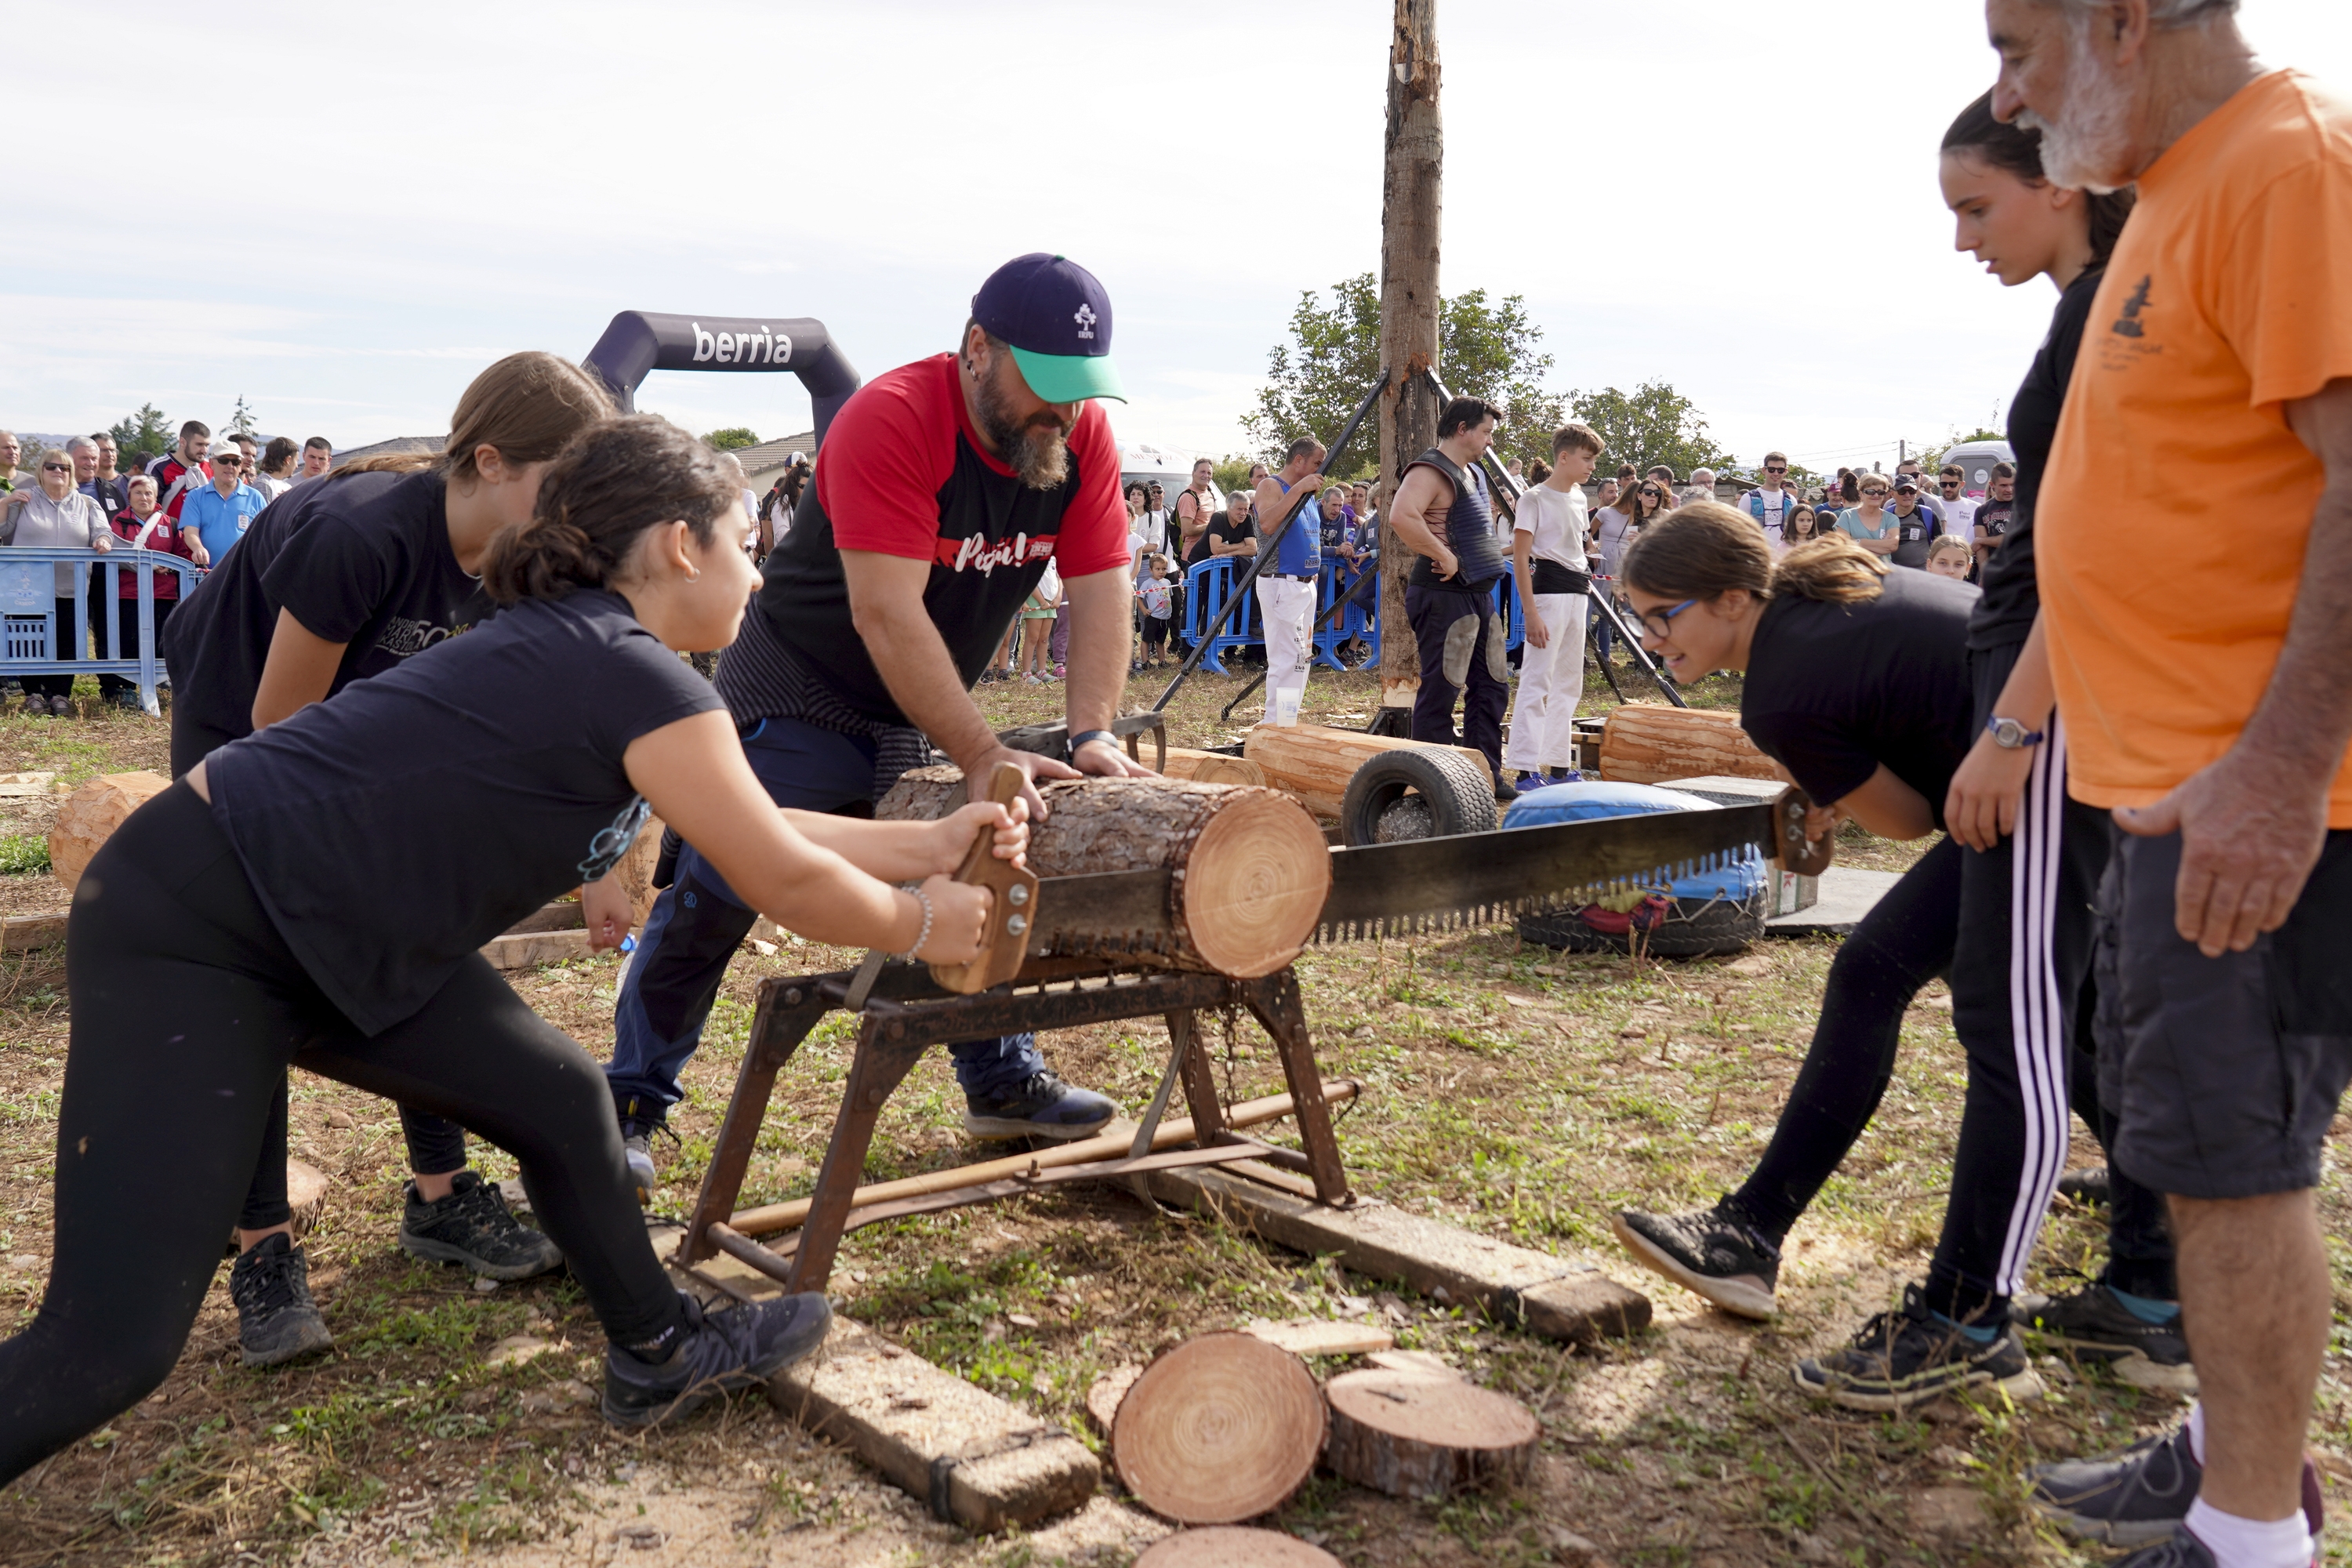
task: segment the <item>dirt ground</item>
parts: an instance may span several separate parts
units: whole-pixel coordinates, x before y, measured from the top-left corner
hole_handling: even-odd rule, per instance
[[[909,1220],[853,1233],[834,1282],[844,1312],[1100,1447],[1082,1407],[1093,1378],[1202,1331],[1297,1315],[1375,1322],[1532,1407],[1547,1433],[1538,1476],[1525,1489],[1433,1504],[1399,1502],[1321,1475],[1268,1521],[1356,1564],[2072,1563],[2074,1551],[2025,1517],[2018,1475],[2032,1460],[2101,1450],[2175,1420],[2181,1401],[2043,1356],[2042,1400],[1941,1403],[1901,1418],[1822,1413],[1797,1394],[1788,1367],[1840,1340],[1922,1271],[1941,1215],[1965,1073],[1939,984],[1906,1018],[1903,1057],[1876,1122],[1791,1238],[1777,1322],[1733,1321],[1622,1258],[1606,1228],[1616,1208],[1695,1206],[1735,1184],[1765,1139],[1807,1044],[1833,942],[1778,940],[1738,959],[1662,963],[1558,956],[1499,929],[1311,950],[1298,966],[1323,1069],[1367,1085],[1339,1130],[1357,1187],[1415,1212],[1600,1266],[1654,1299],[1656,1323],[1633,1340],[1575,1352],[1105,1188]],[[481,1289],[394,1247],[404,1155],[391,1106],[298,1074],[293,1144],[335,1183],[310,1256],[335,1353],[268,1373],[240,1367],[223,1268],[178,1367],[160,1392],[0,1494],[0,1563],[611,1564],[1124,1563],[1167,1529],[1107,1485],[1087,1509],[1024,1534],[981,1539],[929,1521],[919,1504],[748,1397],[666,1434],[622,1436],[593,1414],[601,1336],[565,1278]],[[46,1277],[56,1112],[69,1019],[57,953],[0,959],[0,1329],[28,1321]],[[763,976],[840,968],[856,956],[793,941],[738,959],[675,1118],[656,1213],[683,1215],[704,1170]],[[838,1015],[802,1049],[779,1087],[744,1202],[806,1194],[848,1064]],[[70,723],[0,717],[0,770],[163,767],[163,726],[129,715]],[[881,1179],[970,1161],[949,1065],[934,1054],[887,1109],[869,1170]],[[1165,1032],[1141,1021],[1049,1036],[1046,1055],[1066,1075],[1139,1108],[1164,1061]],[[524,996],[599,1057],[609,1053],[615,962],[595,958],[516,977]],[[1254,1025],[1212,1020],[1211,1045],[1236,1095],[1275,1090],[1280,1071]],[[2314,1431],[2335,1500],[2352,1467],[2341,1333]],[[2061,1204],[2039,1265],[2048,1288],[2098,1262],[2101,1226]],[[1206,679],[1177,700],[1171,739],[1195,744],[1238,737],[1215,716],[1239,681]],[[1374,698],[1369,678],[1315,678],[1308,716],[1360,722]],[[1058,689],[983,687],[982,701],[1001,724],[1053,716]],[[0,912],[58,907],[62,890],[40,872],[0,877]],[[0,799],[0,841],[45,832],[49,803]],[[1917,847],[1850,839],[1841,859],[1897,868]],[[2321,1194],[2332,1237],[2345,1234],[2345,1192],[2332,1172]],[[2352,1256],[2337,1249],[2338,1303],[2352,1307]],[[511,1160],[479,1148],[488,1173],[512,1175]],[[1737,701],[1729,684],[1708,683],[1701,700]]]

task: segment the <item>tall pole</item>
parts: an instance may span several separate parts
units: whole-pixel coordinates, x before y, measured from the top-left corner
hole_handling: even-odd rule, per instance
[[[1378,410],[1380,516],[1388,517],[1404,463],[1435,443],[1438,407],[1426,371],[1436,367],[1439,344],[1439,289],[1443,138],[1439,102],[1440,71],[1434,16],[1436,0],[1394,0],[1394,25],[1386,99],[1379,363],[1391,373]],[[1402,734],[1418,685],[1418,653],[1404,608],[1404,580],[1416,558],[1391,529],[1383,527],[1381,542],[1381,706],[1373,726],[1377,732]]]

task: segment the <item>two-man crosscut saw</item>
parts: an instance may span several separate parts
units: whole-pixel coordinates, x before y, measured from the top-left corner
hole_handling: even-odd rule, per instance
[[[1806,796],[1791,788],[1772,803],[1672,812],[1333,849],[1329,853],[1330,886],[1317,925],[1317,941],[1329,942],[1485,924],[1595,901],[1612,889],[1650,888],[1731,865],[1754,850],[1801,874],[1816,875],[1830,863],[1831,842],[1805,838]],[[1040,884],[1029,950],[1035,956],[1173,952],[1174,873],[1165,868],[1047,879]]]

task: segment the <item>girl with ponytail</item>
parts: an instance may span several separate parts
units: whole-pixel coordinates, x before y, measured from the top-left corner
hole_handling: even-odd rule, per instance
[[[1684,507],[1643,531],[1624,559],[1625,589],[1647,647],[1685,683],[1720,668],[1744,672],[1739,721],[1750,737],[1815,803],[1808,829],[1829,834],[1848,819],[1885,838],[1917,839],[1937,832],[1949,785],[1974,736],[1966,637],[1978,591],[1964,583],[1886,563],[1840,534],[1792,548],[1776,562],[1762,532],[1746,514],[1704,500]],[[1769,1147],[1742,1187],[1708,1209],[1680,1215],[1622,1212],[1614,1229],[1636,1259],[1737,1313],[1772,1316],[1780,1243],[1869,1122],[1891,1078],[1903,1012],[1924,984],[1951,969],[1961,921],[1962,846],[1943,837],[1872,907],[1835,957],[1811,1048]],[[1909,1288],[1902,1309],[1873,1317],[1847,1348],[1796,1366],[1796,1382],[1810,1393],[1858,1409],[1898,1409],[1962,1386],[1990,1383],[2021,1396],[2039,1385],[2007,1322],[2021,1179],[2008,1127],[2018,1121],[2018,1064],[1973,1026],[1955,973],[1955,1018],[1970,1062],[1969,1089],[1945,1227],[1924,1288]]]
[[[477,375],[458,400],[441,454],[385,457],[344,466],[272,506],[218,563],[164,629],[161,648],[172,675],[172,770],[183,776],[215,750],[466,633],[493,608],[479,578],[492,536],[532,517],[542,474],[572,438],[612,414],[612,399],[597,377],[554,355],[528,351],[502,358]],[[547,1272],[562,1261],[548,1237],[520,1224],[467,1162],[463,1131],[453,1121],[402,1107],[411,1172],[399,1241],[412,1254],[505,1280]],[[246,1364],[268,1365],[329,1348],[332,1340],[308,1291],[306,1258],[293,1242],[286,1188],[285,1091],[281,1084],[237,1228],[241,1254],[231,1278]]]
[[[593,1058],[517,997],[478,949],[554,896],[605,879],[653,811],[682,831],[747,903],[815,940],[960,963],[977,955],[992,895],[950,879],[977,833],[992,829],[997,854],[1017,861],[1027,845],[1023,808],[977,803],[935,823],[882,823],[777,808],[753,773],[719,696],[678,657],[731,642],[758,578],[743,550],[751,525],[716,453],[659,418],[637,415],[586,428],[546,470],[535,510],[483,546],[482,571],[499,614],[426,652],[215,751],[111,837],[80,881],[68,931],[74,1011],[60,1135],[53,1266],[46,1301],[27,1330],[0,1347],[0,1485],[138,1401],[166,1376],[186,1340],[265,1132],[267,1103],[290,1063],[459,1121],[518,1157],[541,1216],[607,1333],[603,1413],[618,1426],[650,1426],[766,1379],[823,1342],[830,1315],[821,1294],[787,1297],[709,1314],[669,1282],[645,1228],[604,1079]],[[616,943],[619,931],[590,917],[593,945]]]

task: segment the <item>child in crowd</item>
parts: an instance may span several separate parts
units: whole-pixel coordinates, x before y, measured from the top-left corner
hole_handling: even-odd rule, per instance
[[[1800,504],[1790,513],[1781,547],[1783,552],[1799,544],[1811,542],[1821,536],[1820,514],[1812,504]]]
[[[1965,581],[1969,575],[1973,566],[1973,550],[1969,542],[1950,534],[1938,535],[1929,547],[1924,568],[1931,574]]]
[[[1141,628],[1142,666],[1156,668],[1166,665],[1172,606],[1172,588],[1170,559],[1163,553],[1152,553],[1147,560],[1147,577],[1138,585],[1137,595],[1142,609]]]

